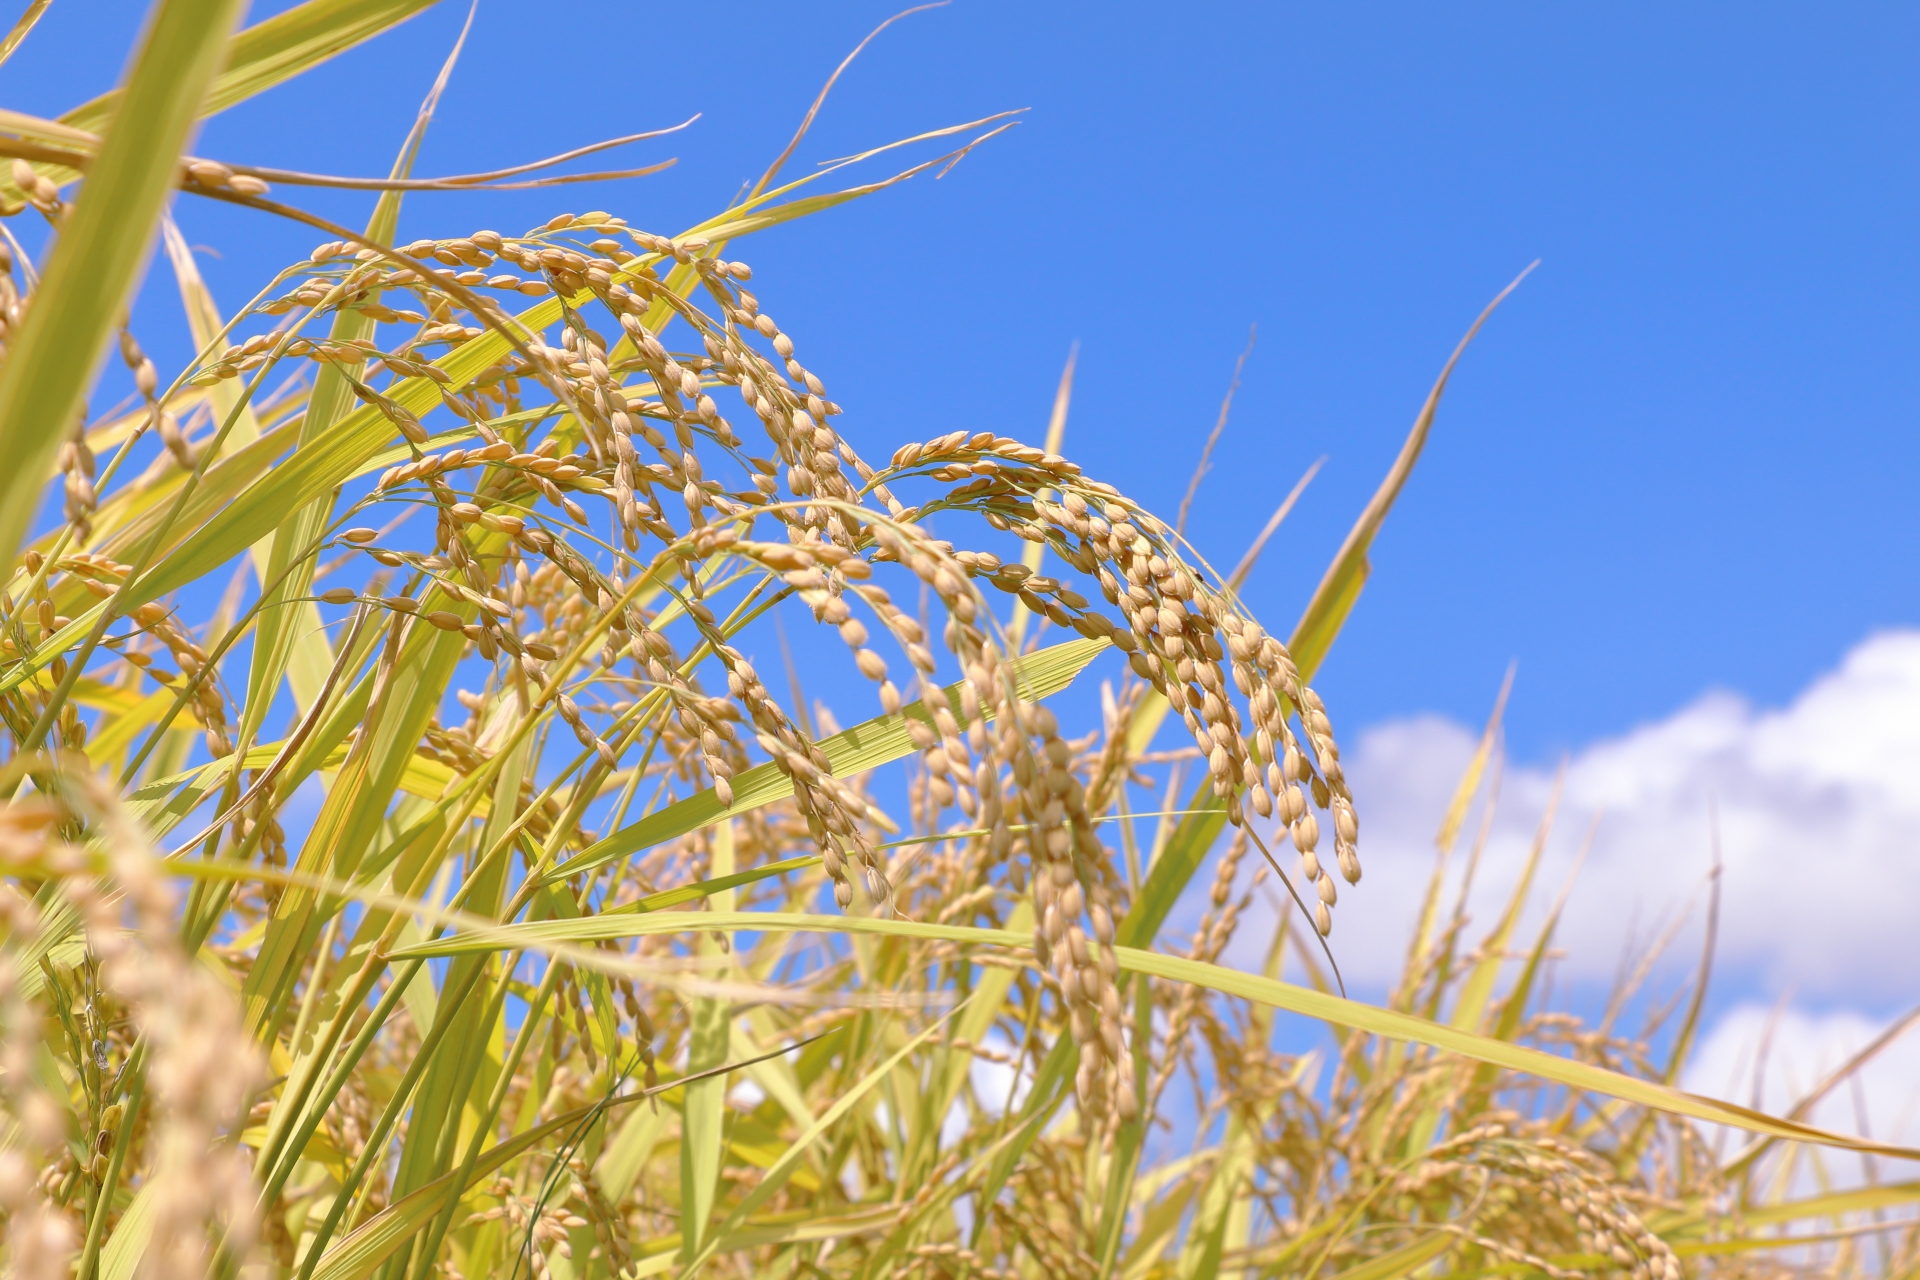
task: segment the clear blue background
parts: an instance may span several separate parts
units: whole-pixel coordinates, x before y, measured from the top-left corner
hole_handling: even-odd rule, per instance
[[[1067,349],[1082,346],[1067,453],[1167,515],[1176,507],[1251,323],[1261,334],[1190,532],[1215,561],[1231,562],[1307,464],[1329,458],[1248,593],[1257,614],[1288,625],[1394,453],[1433,376],[1474,313],[1530,260],[1543,260],[1463,361],[1420,469],[1377,543],[1374,578],[1320,682],[1340,726],[1430,710],[1477,722],[1511,657],[1521,662],[1510,741],[1528,759],[1660,716],[1712,684],[1781,702],[1873,628],[1920,622],[1912,483],[1916,474],[1916,11],[1898,6],[1040,5],[963,0],[894,25],[848,71],[790,172],[910,133],[1020,106],[1029,113],[952,172],[741,243],[763,299],[850,412],[843,422],[869,456],[964,425],[1038,440]],[[705,113],[686,133],[616,155],[681,159],[667,174],[595,189],[410,198],[402,237],[526,227],[560,209],[606,208],[669,234],[717,210],[779,150],[827,73],[891,6],[485,3],[419,165],[423,175],[489,168]],[[466,13],[444,4],[380,40],[211,122],[197,150],[222,159],[382,175]],[[143,6],[59,0],[0,76],[0,104],[52,115],[113,83]],[[179,216],[227,310],[319,236],[191,200]],[[137,321],[169,372],[187,352],[163,339],[178,306],[163,269],[145,291]],[[370,199],[281,189],[316,209],[358,224]]]

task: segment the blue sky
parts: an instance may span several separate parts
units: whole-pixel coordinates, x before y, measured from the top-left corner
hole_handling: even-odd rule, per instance
[[[1534,257],[1543,261],[1464,361],[1420,470],[1378,544],[1374,579],[1322,680],[1338,725],[1426,711],[1479,719],[1510,658],[1521,662],[1509,733],[1516,753],[1534,759],[1658,716],[1714,685],[1781,703],[1872,629],[1920,620],[1912,487],[1916,466],[1915,84],[1905,64],[1920,20],[1896,7],[1675,6],[1043,6],[967,0],[896,23],[845,76],[793,170],[918,130],[1023,106],[1022,122],[952,172],[743,244],[764,300],[805,343],[872,454],[971,422],[1037,438],[1067,349],[1082,344],[1069,453],[1162,511],[1174,509],[1251,324],[1261,333],[1192,528],[1200,547],[1230,562],[1307,464],[1328,458],[1250,593],[1261,616],[1287,624],[1388,462],[1445,353],[1480,306]],[[826,73],[890,7],[736,4],[722,28],[665,7],[483,4],[420,164],[427,174],[480,169],[704,113],[688,132],[628,154],[681,160],[666,174],[592,190],[414,199],[402,235],[526,225],[584,200],[669,233],[716,209],[778,150]],[[220,157],[352,173],[381,173],[465,15],[442,5],[374,44],[211,123],[199,150]],[[106,87],[119,71],[139,5],[58,3],[0,78],[7,102],[51,113]],[[229,307],[315,236],[191,201],[180,215]],[[342,196],[309,203],[358,222],[365,200]],[[170,288],[150,289],[142,314],[174,306]]]

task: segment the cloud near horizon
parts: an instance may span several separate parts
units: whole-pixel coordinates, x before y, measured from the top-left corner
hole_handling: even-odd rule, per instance
[[[1716,809],[1724,877],[1715,985],[1721,992],[1771,999],[1789,991],[1800,1000],[1883,1012],[1916,998],[1920,923],[1920,630],[1871,635],[1782,709],[1758,708],[1732,692],[1711,692],[1663,719],[1584,747],[1566,758],[1563,795],[1533,890],[1530,921],[1537,923],[1573,873],[1580,846],[1592,836],[1556,937],[1559,980],[1600,987],[1613,982],[1625,956],[1690,910],[1665,964],[1697,964]],[[1344,754],[1361,821],[1362,884],[1342,891],[1332,943],[1350,984],[1377,991],[1393,982],[1433,866],[1435,833],[1477,741],[1479,729],[1432,715],[1381,724],[1361,733]],[[1507,764],[1469,904],[1477,942],[1512,892],[1556,783],[1552,766]],[[1485,787],[1462,832],[1450,872],[1456,885],[1483,816]]]
[[[1562,796],[1522,923],[1519,946],[1530,946],[1554,899],[1567,892],[1551,980],[1583,1002],[1606,992],[1657,936],[1672,928],[1671,945],[1653,972],[1660,995],[1676,991],[1700,960],[1716,810],[1723,870],[1720,924],[1706,1028],[1683,1080],[1687,1088],[1745,1103],[1753,1093],[1755,1050],[1769,1047],[1760,1101],[1778,1114],[1920,998],[1920,635],[1910,630],[1872,634],[1782,708],[1762,708],[1731,692],[1711,691],[1666,717],[1573,751],[1566,759]],[[1351,991],[1361,999],[1378,1000],[1396,979],[1435,863],[1435,836],[1481,731],[1435,715],[1382,723],[1350,737],[1345,758],[1360,816],[1363,883],[1341,891],[1332,944]],[[1555,765],[1507,762],[1468,904],[1467,946],[1478,944],[1509,901],[1555,787]],[[1920,1031],[1913,1029],[1814,1111],[1814,1123],[1914,1145],[1920,1136]],[[1485,813],[1485,785],[1460,834],[1443,900],[1450,907]],[[1244,924],[1228,963],[1257,967],[1272,917]],[[1842,1183],[1864,1176],[1849,1156],[1832,1169]],[[1189,901],[1178,917],[1191,922],[1201,908]]]

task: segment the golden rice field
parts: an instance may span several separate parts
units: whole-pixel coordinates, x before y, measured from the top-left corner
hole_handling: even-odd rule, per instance
[[[562,212],[523,232],[446,225],[440,238],[393,243],[403,198],[451,183],[413,173],[430,97],[363,227],[336,227],[300,208],[301,191],[340,181],[190,155],[195,124],[405,20],[424,0],[312,0],[235,34],[236,0],[162,0],[121,90],[52,119],[0,113],[2,228],[46,228],[38,262],[9,229],[0,274],[0,1259],[19,1278],[840,1277],[1550,1277],[1920,1273],[1920,1184],[1806,1190],[1821,1150],[1898,1151],[1777,1117],[1678,1090],[1710,972],[1644,1023],[1587,1022],[1542,1003],[1550,930],[1521,932],[1522,895],[1490,921],[1442,895],[1443,869],[1478,852],[1465,823],[1495,756],[1497,709],[1437,842],[1434,879],[1398,985],[1382,1005],[1345,998],[1332,964],[1366,851],[1332,716],[1311,685],[1366,579],[1371,543],[1418,462],[1453,360],[1296,623],[1251,617],[1238,595],[1292,499],[1251,547],[1205,547],[1071,461],[1071,366],[1041,440],[1002,420],[865,457],[834,425],[862,388],[825,385],[752,277],[754,238],[945,167],[1005,125],[998,117],[897,141],[794,181],[777,158],[756,186],[694,227],[640,227],[611,211]],[[309,224],[318,246],[223,315],[164,211],[191,198]],[[827,712],[769,664],[776,615],[831,629],[845,655]],[[146,270],[199,354],[161,370],[125,319]],[[548,180],[539,164],[458,179],[467,188]],[[87,416],[99,365],[130,397]],[[1304,1055],[1278,1029],[1310,1021],[1327,1033]]]

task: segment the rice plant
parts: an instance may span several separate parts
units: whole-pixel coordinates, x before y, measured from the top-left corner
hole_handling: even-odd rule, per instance
[[[1328,710],[1310,684],[1364,583],[1373,538],[1415,466],[1461,341],[1385,480],[1285,637],[1250,616],[1238,592],[1293,500],[1224,576],[1171,525],[1065,457],[1071,369],[1039,445],[996,422],[867,455],[835,423],[861,390],[826,385],[752,285],[749,237],[949,166],[1006,125],[1001,116],[901,141],[911,163],[832,190],[843,165],[783,183],[783,153],[753,189],[693,228],[644,228],[605,210],[393,243],[407,191],[527,180],[541,165],[441,180],[412,174],[433,93],[361,229],[329,226],[283,193],[336,180],[190,155],[192,124],[410,16],[419,0],[314,0],[234,35],[238,5],[161,0],[123,90],[56,120],[0,116],[4,212],[51,228],[43,262],[0,251],[0,734],[0,1214],[5,1264],[20,1277],[841,1276],[1678,1276],[1783,1268],[1890,1275],[1920,1270],[1911,1184],[1792,1198],[1790,1172],[1819,1148],[1910,1154],[1676,1090],[1705,992],[1632,1034],[1540,1007],[1538,977],[1551,935],[1516,937],[1524,890],[1479,941],[1434,883],[1399,989],[1379,1007],[1339,991],[1334,908],[1361,876],[1359,825]],[[309,223],[326,239],[223,317],[164,211],[175,192]],[[158,370],[125,317],[142,261],[156,243],[198,354],[183,369]],[[778,690],[776,618],[831,628],[846,657],[835,711]],[[1262,972],[1222,965],[1228,944],[1272,900]],[[118,361],[135,395],[100,414],[86,409],[97,356]],[[1329,1047],[1300,1056],[1274,1047],[1279,1018],[1324,1022]],[[1443,866],[1493,753],[1492,724],[1437,851]],[[1099,722],[1065,724],[1050,697],[1098,682]],[[1713,1148],[1701,1122],[1751,1135],[1732,1157]],[[1191,933],[1168,933],[1182,895],[1200,905]]]

